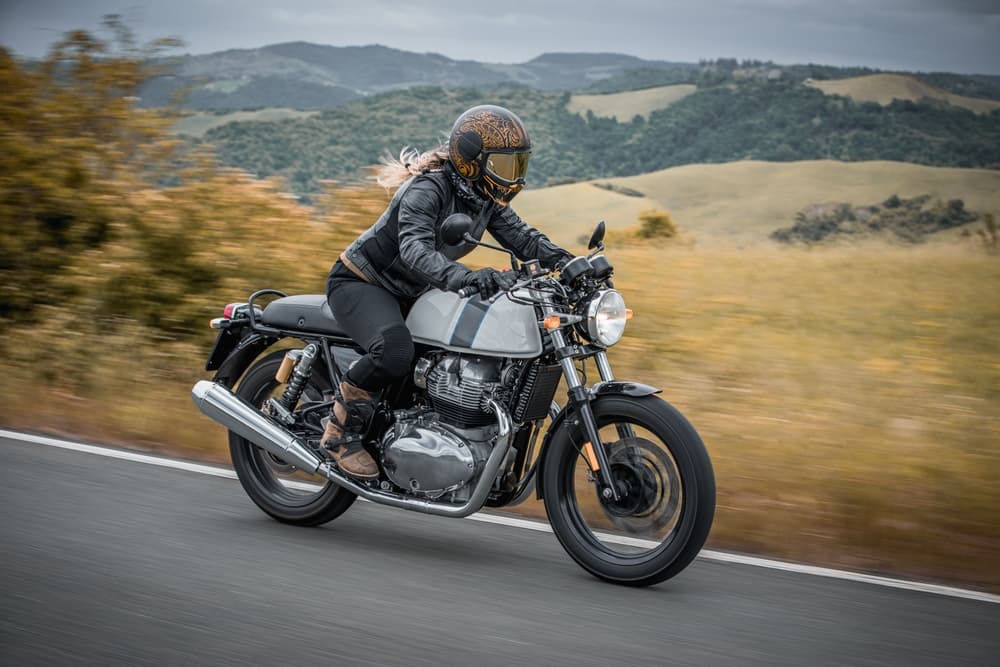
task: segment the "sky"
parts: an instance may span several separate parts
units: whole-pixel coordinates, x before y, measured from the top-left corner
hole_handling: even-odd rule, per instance
[[[103,14],[120,14],[142,40],[178,36],[187,45],[177,52],[204,53],[233,48],[251,48],[288,41],[302,41],[339,46],[377,44],[411,51],[440,53],[452,58],[504,63],[524,62],[546,52],[617,52],[649,59],[692,62],[722,57],[769,60],[785,64],[809,62],[836,65],[858,65],[885,69],[1000,74],[1000,0],[548,0],[489,2],[466,0],[353,0],[47,0],[0,0],[0,44],[21,56],[39,57],[62,32],[79,28],[98,31]]]

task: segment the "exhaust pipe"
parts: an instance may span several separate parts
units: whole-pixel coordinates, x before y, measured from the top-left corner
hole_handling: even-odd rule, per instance
[[[269,419],[257,409],[221,384],[203,380],[196,383],[192,390],[193,401],[205,415],[281,459],[305,471],[323,476],[335,484],[371,502],[441,516],[460,518],[475,513],[481,509],[512,443],[513,428],[510,415],[492,398],[487,402],[498,419],[498,431],[495,444],[468,501],[460,505],[407,496],[377,490],[357,483],[316,455],[292,433]]]
[[[192,390],[193,400],[200,410],[210,418],[290,464],[308,472],[326,475],[330,465],[317,456],[290,432],[269,419],[249,403],[233,393],[226,387],[218,383],[203,380],[196,383]]]

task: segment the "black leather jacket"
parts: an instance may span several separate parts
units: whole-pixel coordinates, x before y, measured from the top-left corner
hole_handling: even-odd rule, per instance
[[[454,212],[467,213],[474,221],[473,237],[480,239],[486,230],[505,248],[512,251],[519,259],[538,259],[545,266],[551,267],[572,255],[553,244],[543,233],[526,224],[509,206],[505,207],[457,192],[457,184],[447,173],[436,171],[416,176],[400,186],[387,209],[373,225],[356,239],[344,252],[348,260],[356,266],[371,283],[381,286],[399,297],[414,298],[430,287],[453,291],[460,289],[471,270],[456,261],[473,250],[474,245],[446,246],[440,238],[441,223]]]

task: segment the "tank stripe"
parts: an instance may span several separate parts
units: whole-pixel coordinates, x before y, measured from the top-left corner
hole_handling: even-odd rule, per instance
[[[459,347],[472,347],[475,338],[489,309],[491,304],[483,300],[477,295],[468,299],[462,311],[456,324],[450,340],[449,345]]]

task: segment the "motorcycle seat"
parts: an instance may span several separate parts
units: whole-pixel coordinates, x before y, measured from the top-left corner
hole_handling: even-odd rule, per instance
[[[263,310],[260,321],[265,325],[277,328],[299,330],[348,337],[337,322],[330,309],[325,295],[316,294],[314,295],[295,295],[277,299],[268,304]]]

